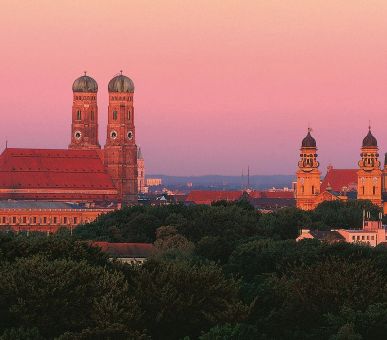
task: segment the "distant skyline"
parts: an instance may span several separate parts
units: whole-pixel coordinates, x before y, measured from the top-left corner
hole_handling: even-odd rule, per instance
[[[293,174],[296,170],[301,141],[310,125],[317,142],[321,172],[330,163],[336,168],[357,168],[362,140],[367,133],[369,119],[379,146],[381,163],[387,150],[387,20],[387,2],[383,0],[359,1],[300,0],[286,1],[229,0],[163,1],[30,1],[2,0],[0,16],[0,40],[2,44],[0,59],[0,145],[3,150],[7,139],[9,147],[67,148],[70,138],[72,82],[85,71],[97,80],[99,87],[98,95],[100,144],[105,145],[107,114],[107,82],[122,69],[135,83],[135,104],[137,143],[141,147],[145,160],[146,172],[185,176],[214,174],[239,175],[249,164],[251,174]]]

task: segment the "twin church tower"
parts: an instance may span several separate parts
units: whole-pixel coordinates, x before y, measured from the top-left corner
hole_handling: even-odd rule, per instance
[[[320,203],[324,201],[341,200],[347,200],[351,198],[355,198],[361,200],[368,200],[382,208],[386,214],[387,202],[384,204],[383,194],[387,192],[387,163],[381,171],[381,164],[379,160],[378,146],[376,138],[372,135],[370,126],[368,133],[362,143],[361,151],[357,169],[334,169],[328,166],[328,172],[322,184],[320,180],[319,162],[317,160],[317,149],[316,140],[312,137],[309,129],[306,137],[302,140],[300,152],[300,159],[298,163],[298,169],[296,173],[297,179],[295,193],[297,207],[306,210],[314,209]]]
[[[137,146],[135,142],[134,105],[134,84],[132,80],[121,73],[111,79],[108,85],[108,91],[109,99],[107,133],[106,142],[101,154],[107,173],[109,174],[123,201],[132,201],[136,199],[138,183],[137,152]],[[85,74],[74,81],[72,88],[73,92],[72,120],[71,129],[71,142],[68,149],[83,150],[101,150],[98,137],[98,108],[97,101],[98,85],[96,81],[85,73]]]

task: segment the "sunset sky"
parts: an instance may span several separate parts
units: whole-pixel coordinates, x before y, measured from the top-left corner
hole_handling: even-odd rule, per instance
[[[387,151],[387,0],[246,0],[232,1],[228,0],[78,1],[1,0],[0,23],[0,144],[3,149],[6,138],[10,147],[67,148],[70,138],[72,83],[85,69],[99,84],[98,101],[99,105],[100,143],[104,146],[106,134],[107,83],[120,69],[135,82],[135,99],[137,144],[142,146],[147,172],[180,175],[227,174],[238,175],[249,164],[253,174],[293,174],[296,169],[301,141],[310,125],[317,140],[322,172],[330,162],[337,168],[356,168],[362,139],[366,134],[369,119],[382,154]]]

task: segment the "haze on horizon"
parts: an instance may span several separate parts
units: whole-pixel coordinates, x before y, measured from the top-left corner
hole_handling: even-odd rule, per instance
[[[2,149],[7,138],[10,147],[67,148],[70,138],[72,82],[85,70],[98,81],[100,143],[104,146],[106,134],[107,83],[121,69],[134,80],[137,141],[144,154],[147,173],[160,173],[172,175],[197,175],[212,174],[239,175],[249,163],[252,174],[293,174],[296,169],[301,141],[309,124],[317,141],[322,173],[329,162],[338,168],[355,168],[359,158],[360,146],[370,120],[382,154],[387,151],[387,136],[384,132],[387,124],[387,2],[382,0],[325,1],[321,0],[267,1],[246,0],[174,1],[31,1],[3,0],[0,16],[0,36],[2,44],[0,61],[0,140]]]

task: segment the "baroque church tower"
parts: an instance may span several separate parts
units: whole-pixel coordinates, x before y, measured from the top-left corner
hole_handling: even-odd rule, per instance
[[[132,80],[121,73],[110,81],[108,85],[109,99],[108,114],[107,137],[105,147],[105,152],[104,161],[108,172],[112,178],[114,185],[118,189],[121,200],[125,203],[137,202],[138,184],[137,179],[138,175],[137,160],[137,147],[135,143],[134,106],[133,107],[134,85]]]
[[[69,146],[70,149],[101,149],[98,140],[98,113],[97,98],[98,86],[96,81],[92,77],[87,76],[85,71],[85,74],[75,80],[72,87],[73,93],[72,119],[71,132],[71,142]]]
[[[317,160],[317,153],[316,140],[311,135],[311,129],[308,129],[307,136],[302,141],[300,152],[300,159],[298,163],[298,169],[296,174],[297,178],[295,197],[296,197],[297,207],[304,210],[313,210],[316,206],[316,197],[320,192],[320,171],[318,170],[319,164]]]
[[[369,131],[367,135],[363,140],[361,151],[361,159],[358,163],[359,167],[358,173],[358,184],[357,199],[365,200],[369,200],[373,203],[380,206],[382,205],[382,172],[380,168],[380,165],[377,142],[376,138],[371,134],[371,127],[369,127]]]

